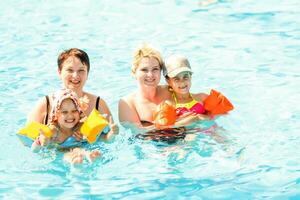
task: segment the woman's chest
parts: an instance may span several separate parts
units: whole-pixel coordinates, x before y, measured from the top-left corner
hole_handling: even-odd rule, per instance
[[[144,101],[139,101],[141,102],[136,102],[136,111],[140,119],[140,120],[145,121],[153,121],[153,114],[156,109],[157,105],[155,103]]]

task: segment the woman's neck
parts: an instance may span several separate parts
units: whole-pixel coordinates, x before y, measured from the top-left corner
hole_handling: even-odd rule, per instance
[[[139,94],[144,98],[150,100],[148,101],[154,102],[156,101],[157,87],[154,88],[150,87],[148,88],[139,88],[138,93]]]
[[[79,98],[83,97],[85,94],[85,92],[81,90],[79,91],[73,91],[77,94],[78,98]]]

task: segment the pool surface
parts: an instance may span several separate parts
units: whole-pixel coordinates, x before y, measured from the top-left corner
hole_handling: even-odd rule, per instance
[[[251,0],[169,1],[156,0],[152,1],[88,1],[13,0],[0,2],[0,128],[2,132],[0,139],[0,199],[205,199],[300,199],[300,58],[300,2],[296,0],[283,1],[275,0],[255,1]],[[218,118],[212,126],[217,133],[216,137],[197,130],[194,139],[170,144],[138,139],[128,130],[121,127],[120,133],[114,142],[109,144],[99,144],[91,148],[99,148],[103,154],[102,158],[93,164],[86,162],[81,166],[73,167],[62,163],[62,155],[52,150],[47,150],[35,155],[17,139],[16,132],[25,125],[27,114],[39,98],[60,88],[61,83],[57,75],[56,58],[62,50],[73,47],[84,49],[90,55],[91,69],[85,90],[101,96],[107,101],[116,121],[118,102],[120,98],[135,89],[136,83],[130,72],[133,51],[141,42],[148,42],[160,49],[165,57],[173,53],[182,53],[188,57],[193,68],[192,91],[209,93],[211,87],[219,90],[231,100],[236,109],[227,116]]]

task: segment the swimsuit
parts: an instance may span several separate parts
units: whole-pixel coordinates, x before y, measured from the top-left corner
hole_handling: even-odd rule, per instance
[[[172,96],[174,99],[176,106],[175,105],[176,111],[177,116],[179,116],[187,112],[192,112],[198,114],[203,114],[205,113],[205,109],[203,105],[201,103],[194,99],[192,95],[190,94],[192,101],[191,101],[187,103],[178,103],[177,99],[175,94],[173,92]]]
[[[144,126],[149,126],[153,125],[153,123],[149,121],[145,120],[140,120],[141,124]]]

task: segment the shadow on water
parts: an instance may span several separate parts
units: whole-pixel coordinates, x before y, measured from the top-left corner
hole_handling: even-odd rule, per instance
[[[157,145],[169,144],[173,144],[184,141],[192,141],[199,135],[210,135],[218,141],[221,142],[225,142],[226,139],[222,136],[218,134],[218,130],[223,130],[222,128],[218,126],[216,122],[211,120],[209,121],[204,121],[192,124],[192,125],[184,127],[180,127],[163,129],[156,129],[150,130],[146,132],[140,133],[135,134],[135,138],[142,140],[157,142]]]
[[[220,126],[214,121],[209,121],[204,121],[192,124],[191,126],[185,127],[170,128],[166,129],[158,130],[150,130],[146,132],[136,132],[129,140],[133,143],[139,143],[136,149],[138,152],[139,158],[146,156],[147,152],[143,152],[143,144],[153,144],[153,146],[157,148],[158,153],[160,153],[168,157],[168,161],[170,165],[181,163],[188,159],[189,155],[197,155],[197,157],[206,158],[212,157],[214,153],[223,152],[225,157],[234,159],[238,159],[242,154],[244,148],[240,148],[235,144],[234,139],[230,137],[230,134],[227,134],[227,130]]]

